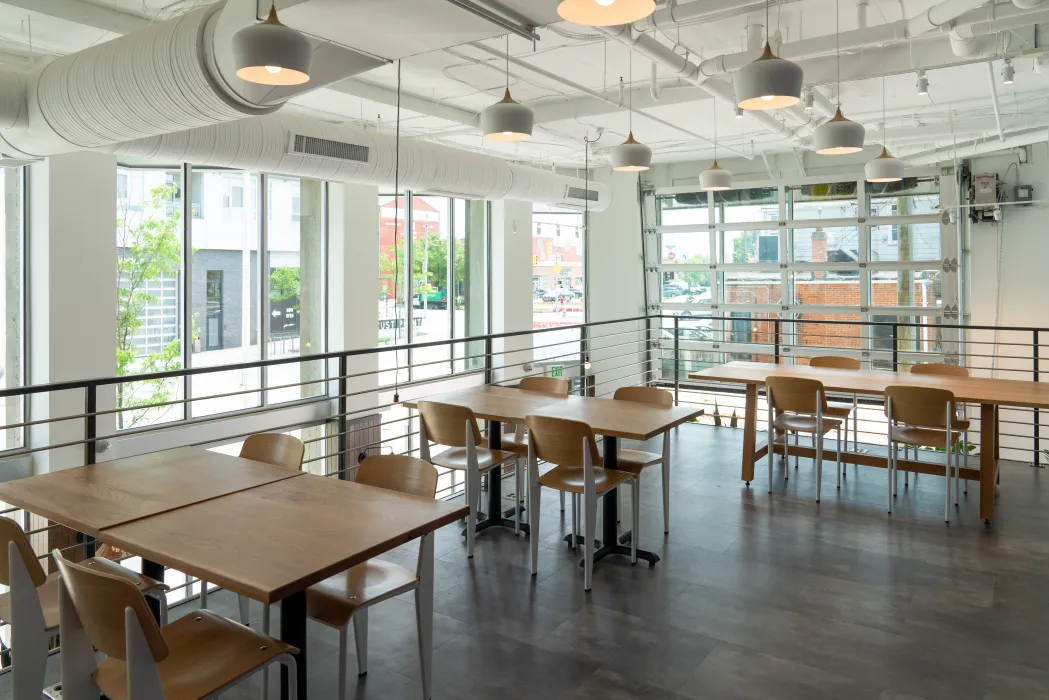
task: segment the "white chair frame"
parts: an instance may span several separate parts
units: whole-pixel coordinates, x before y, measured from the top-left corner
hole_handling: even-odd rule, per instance
[[[798,415],[813,415],[817,420],[816,433],[812,435],[816,451],[816,502],[820,503],[821,497],[822,473],[824,445],[823,416],[822,408],[824,396],[824,391],[818,391],[816,399],[817,411],[813,414],[794,414]],[[768,429],[768,449],[766,454],[768,469],[768,493],[772,493],[775,435],[776,429],[774,425],[775,413],[773,403],[773,392],[771,386],[766,384],[767,421]],[[841,464],[841,455],[842,445],[841,426],[836,429],[836,473],[837,487],[840,491],[842,473]],[[785,473],[789,466],[789,431],[784,431],[783,452]]]

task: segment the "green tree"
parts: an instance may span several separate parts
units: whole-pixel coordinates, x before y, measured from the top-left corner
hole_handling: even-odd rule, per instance
[[[689,271],[676,273],[676,277],[688,282],[693,287],[710,287],[710,273],[707,271]],[[686,258],[683,262],[685,264],[699,264],[708,265],[710,261],[707,253],[697,253]]]
[[[413,262],[413,278],[417,286],[428,285],[435,290],[448,289],[447,280],[448,240],[435,231],[425,234],[414,241],[412,250]],[[458,266],[460,257],[457,253],[457,268],[455,273],[458,277],[460,273]],[[424,276],[424,259],[426,263],[425,268],[426,273]]]
[[[268,298],[271,303],[278,303],[300,296],[300,270],[296,267],[277,267],[269,274],[269,289]]]
[[[160,352],[140,354],[133,343],[143,324],[141,314],[147,305],[160,302],[159,297],[146,290],[149,284],[166,278],[177,277],[181,269],[180,212],[167,213],[167,205],[178,193],[174,185],[163,185],[150,190],[150,199],[141,205],[142,217],[128,217],[130,208],[126,204],[117,221],[117,264],[118,284],[116,376],[169,371],[181,369],[181,338],[177,337],[167,343]],[[151,406],[171,401],[174,383],[169,380],[151,380],[117,384],[116,403],[118,428],[133,428],[151,416]],[[152,409],[154,418],[160,418],[170,410],[170,405]]]

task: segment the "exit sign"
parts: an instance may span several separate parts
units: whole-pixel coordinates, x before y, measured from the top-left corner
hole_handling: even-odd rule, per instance
[[[551,377],[563,377],[563,365],[553,365],[551,368]]]

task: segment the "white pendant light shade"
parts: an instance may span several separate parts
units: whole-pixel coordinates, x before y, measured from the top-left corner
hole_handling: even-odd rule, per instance
[[[623,172],[632,172],[649,170],[652,162],[652,149],[636,140],[631,130],[626,141],[612,149],[612,162],[614,171]]]
[[[700,173],[700,189],[703,191],[722,191],[731,189],[732,177],[731,172],[720,167],[716,159],[711,167]]]
[[[513,100],[507,87],[502,100],[484,109],[480,116],[480,125],[485,139],[496,141],[513,142],[531,139],[534,123],[534,115],[531,109]]]
[[[579,25],[599,27],[629,24],[645,18],[652,14],[656,7],[655,0],[562,0],[558,7],[558,13],[561,18]]]
[[[816,153],[823,155],[841,155],[861,152],[864,143],[865,129],[861,124],[849,120],[843,116],[839,107],[832,118],[817,128],[813,134],[813,147]]]
[[[882,183],[902,181],[904,174],[904,165],[903,161],[891,155],[883,145],[881,155],[865,164],[865,175],[868,182]]]
[[[267,85],[296,85],[308,82],[312,53],[310,41],[301,33],[278,22],[275,8],[271,7],[267,21],[245,27],[234,35],[232,45],[236,74],[240,78],[249,82]]]
[[[797,64],[774,55],[767,41],[763,54],[756,60],[734,73],[733,81],[737,105],[744,110],[769,110],[789,107],[800,101],[803,79],[803,71]]]

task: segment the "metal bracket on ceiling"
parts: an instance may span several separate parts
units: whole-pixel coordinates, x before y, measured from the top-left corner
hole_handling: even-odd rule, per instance
[[[539,35],[530,27],[512,21],[470,0],[445,0],[448,2],[466,11],[490,22],[533,43],[540,41]]]

